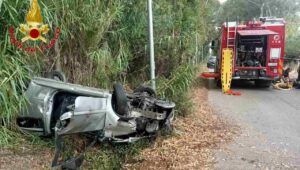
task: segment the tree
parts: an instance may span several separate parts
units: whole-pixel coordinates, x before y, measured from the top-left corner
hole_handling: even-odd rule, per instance
[[[267,16],[282,17],[293,16],[300,8],[300,0],[227,0],[223,5],[220,13],[220,17],[219,20],[223,21],[229,18],[230,20],[234,19],[238,16],[241,20],[249,20],[254,18],[258,18],[262,16],[266,17]]]

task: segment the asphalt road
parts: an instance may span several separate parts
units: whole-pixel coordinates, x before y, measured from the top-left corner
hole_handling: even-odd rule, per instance
[[[257,89],[252,83],[240,83],[232,88],[242,93],[242,96],[230,96],[222,94],[220,90],[214,86],[214,82],[208,82],[209,94],[209,101],[217,113],[226,117],[241,127],[241,134],[236,137],[233,142],[216,151],[216,169],[300,169],[300,90],[281,91],[272,89]]]

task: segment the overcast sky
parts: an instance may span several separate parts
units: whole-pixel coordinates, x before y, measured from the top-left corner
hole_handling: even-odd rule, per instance
[[[218,0],[222,3],[226,1],[227,0]]]

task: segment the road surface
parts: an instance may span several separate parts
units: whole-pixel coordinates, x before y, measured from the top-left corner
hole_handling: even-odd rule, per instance
[[[258,89],[250,83],[246,83],[235,86],[233,89],[241,92],[243,96],[230,96],[222,94],[219,89],[214,86],[212,81],[208,82],[209,92],[208,96],[210,103],[218,114],[224,115],[231,120],[241,126],[241,134],[236,137],[234,141],[216,152],[216,169],[300,169],[300,90],[281,91],[272,89]]]

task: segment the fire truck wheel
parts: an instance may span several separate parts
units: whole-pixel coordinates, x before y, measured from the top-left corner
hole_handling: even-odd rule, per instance
[[[222,86],[221,80],[219,79],[215,79],[216,86],[219,88],[223,87]]]
[[[273,81],[267,80],[255,80],[255,84],[257,87],[264,88],[269,88],[272,82]]]

